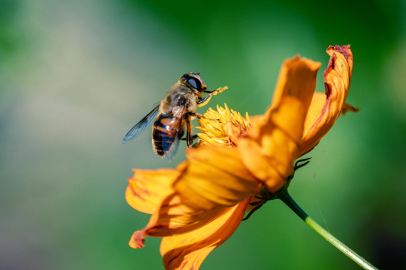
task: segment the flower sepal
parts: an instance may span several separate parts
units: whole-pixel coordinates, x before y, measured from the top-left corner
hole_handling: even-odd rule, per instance
[[[287,190],[291,182],[294,177],[295,172],[300,168],[304,167],[306,165],[310,162],[311,157],[309,158],[301,159],[295,162],[295,164],[293,168],[294,173],[286,178],[286,183],[281,189],[276,192],[270,192],[266,186],[267,185],[262,185],[261,189],[258,195],[254,196],[249,205],[253,207],[247,215],[243,220],[244,221],[248,219],[252,214],[260,208],[267,202],[271,200],[280,199],[280,196],[285,196],[285,193],[289,192]]]

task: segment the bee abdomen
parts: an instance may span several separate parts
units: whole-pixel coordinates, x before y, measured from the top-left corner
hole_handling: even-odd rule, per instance
[[[160,114],[155,121],[152,134],[152,140],[153,146],[155,151],[158,156],[164,156],[165,152],[169,151],[172,145],[175,140],[177,135],[178,127],[174,126],[177,122],[177,118],[164,114]]]

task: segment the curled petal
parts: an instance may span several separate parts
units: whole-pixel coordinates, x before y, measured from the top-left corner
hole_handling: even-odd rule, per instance
[[[349,90],[353,66],[353,56],[349,45],[345,46],[339,46],[330,46],[327,50],[327,52],[330,56],[330,60],[327,68],[324,73],[325,94],[320,93],[316,93],[313,98],[310,109],[307,116],[302,141],[301,150],[300,148],[301,155],[305,154],[316,146],[324,135],[328,132],[335,122],[340,114],[348,110],[356,111],[356,108],[350,106],[346,106],[345,103]]]
[[[219,246],[227,240],[232,235],[239,225],[244,215],[249,199],[249,198],[244,201],[232,207],[228,207],[225,211],[214,220],[206,225],[191,232],[170,237],[163,238],[160,249],[164,264],[166,270],[194,269],[198,269],[204,260],[211,251]]]
[[[132,236],[129,242],[129,246],[132,248],[136,249],[143,248],[145,246],[144,241],[145,240],[144,233],[143,231],[136,231]]]
[[[252,174],[246,169],[236,148],[229,148],[211,145],[204,145],[196,149],[188,149],[186,153],[188,164],[183,171],[179,179],[175,182],[174,187],[185,204],[195,209],[213,209],[220,206],[232,206],[244,200],[252,194],[252,192],[260,188],[260,182],[256,180]]]
[[[153,214],[157,210],[163,199],[173,192],[172,185],[175,180],[179,177],[180,173],[179,171],[171,169],[147,170],[143,170],[133,169],[134,176],[128,180],[129,184],[126,190],[125,196],[128,204],[136,210],[149,214]]]
[[[272,105],[265,115],[265,117],[259,118],[254,126],[247,134],[247,136],[241,138],[238,143],[238,148],[245,165],[254,176],[266,184],[271,192],[275,192],[281,188],[285,183],[286,178],[293,173],[292,165],[294,160],[299,157],[299,149],[303,132],[305,118],[315,89],[317,72],[320,67],[320,63],[309,60],[305,58],[294,57],[285,61],[282,66],[275,91]]]

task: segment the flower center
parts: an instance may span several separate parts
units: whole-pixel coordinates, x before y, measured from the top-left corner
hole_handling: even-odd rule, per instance
[[[237,145],[238,137],[244,135],[252,126],[247,112],[245,117],[246,118],[242,117],[240,113],[228,108],[225,103],[225,109],[217,105],[217,111],[209,108],[204,115],[208,119],[201,118],[198,122],[200,126],[196,127],[203,133],[196,133],[201,139],[198,145],[205,144],[214,144],[231,147]]]

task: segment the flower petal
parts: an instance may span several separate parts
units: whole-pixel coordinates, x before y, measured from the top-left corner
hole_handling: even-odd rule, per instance
[[[249,201],[249,198],[233,207],[230,207],[213,221],[198,229],[189,233],[163,238],[160,249],[164,264],[166,270],[194,269],[198,269],[204,260],[211,251],[219,246],[227,240],[232,235],[239,225],[243,217]]]
[[[171,169],[145,170],[133,169],[134,176],[128,180],[129,182],[125,195],[127,203],[136,210],[149,214],[153,214],[157,209],[163,199],[173,192],[172,183],[177,179],[180,174],[179,171]]]
[[[292,58],[285,60],[282,65],[275,90],[272,101],[271,109],[277,107],[279,106],[280,102],[283,97],[295,97],[300,100],[305,104],[309,103],[316,86],[316,75],[321,65],[322,64],[303,57],[296,56]],[[266,114],[271,115],[271,110],[268,110]]]
[[[302,143],[300,151],[302,155],[308,152],[316,146],[324,135],[329,131],[337,119],[340,113],[352,108],[354,112],[355,108],[350,106],[346,106],[345,103],[349,90],[353,66],[353,56],[349,45],[345,46],[337,46],[330,46],[327,50],[327,52],[330,56],[330,60],[327,68],[323,74],[326,92],[325,94],[320,93],[316,93],[313,98],[306,120],[305,129],[303,135]]]
[[[191,232],[202,227],[223,215],[230,210],[230,207],[217,207],[209,210],[201,209],[194,209],[183,204],[178,194],[173,193],[164,199],[156,212],[151,216],[147,226],[143,229],[135,232],[132,236],[129,243],[130,247],[135,248],[143,248],[144,246],[145,237],[167,237]]]
[[[165,237],[189,232],[199,228],[205,225],[223,214],[223,213],[228,211],[228,207],[219,207],[209,210],[200,209],[198,210],[193,209],[184,204],[176,193],[173,193],[166,198],[165,198],[159,208],[150,218],[149,222],[145,228],[134,233],[129,243],[132,248],[140,248],[144,247],[144,240],[146,236],[159,237]]]
[[[186,153],[188,161],[188,165],[182,173],[181,177],[175,182],[174,187],[181,197],[182,202],[195,209],[212,209],[219,206],[232,206],[244,200],[251,195],[253,191],[260,188],[260,184],[245,167],[237,149],[211,145],[205,145],[195,149],[188,149]]]
[[[299,157],[299,148],[303,132],[305,118],[315,89],[317,72],[320,67],[320,63],[304,58],[296,57],[285,61],[282,66],[275,91],[272,105],[266,113],[264,118],[260,118],[256,124],[247,134],[247,136],[241,138],[238,143],[238,147],[245,165],[254,176],[265,183],[271,192],[275,192],[281,188],[285,183],[286,178],[293,173],[293,161]]]

